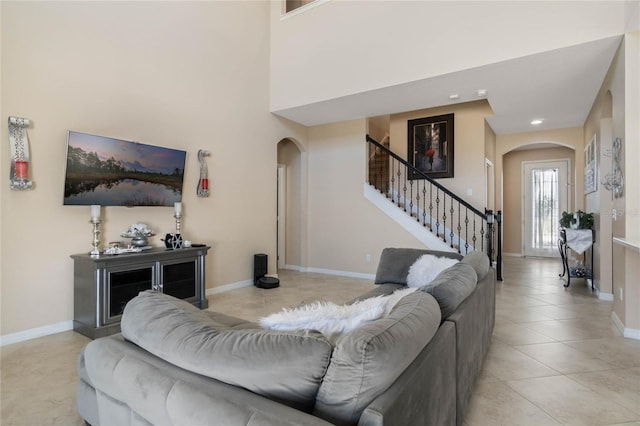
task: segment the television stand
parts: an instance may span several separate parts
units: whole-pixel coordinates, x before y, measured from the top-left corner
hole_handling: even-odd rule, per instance
[[[71,255],[74,262],[74,330],[93,339],[120,332],[120,322],[124,308],[129,300],[135,297],[140,291],[151,290],[165,293],[189,302],[201,309],[209,307],[204,293],[205,281],[205,257],[210,247],[203,246],[173,250],[162,248],[154,248],[137,253],[91,256],[87,253]]]

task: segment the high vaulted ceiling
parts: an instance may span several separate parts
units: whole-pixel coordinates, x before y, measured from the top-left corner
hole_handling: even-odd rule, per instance
[[[478,100],[486,97],[494,113],[487,121],[497,135],[538,130],[583,126],[622,39],[621,35],[573,46],[421,80],[273,112],[278,115],[307,126],[311,126],[360,118],[391,114]],[[536,126],[530,124],[533,119],[542,119],[542,123]],[[486,96],[478,96],[478,90],[486,90]],[[457,95],[457,99],[450,99],[451,95]]]

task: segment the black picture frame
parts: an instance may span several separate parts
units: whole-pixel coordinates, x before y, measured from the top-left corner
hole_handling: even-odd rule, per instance
[[[407,150],[409,163],[421,172],[434,179],[454,177],[454,114],[446,114],[437,116],[408,120],[408,145]],[[424,179],[419,173],[412,171],[409,175],[409,179]]]

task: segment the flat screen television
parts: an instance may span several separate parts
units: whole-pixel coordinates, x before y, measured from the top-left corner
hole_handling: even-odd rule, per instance
[[[186,151],[178,150],[73,131],[69,131],[67,141],[66,171],[64,189],[64,205],[141,206],[172,206],[176,202],[181,201],[186,155]]]

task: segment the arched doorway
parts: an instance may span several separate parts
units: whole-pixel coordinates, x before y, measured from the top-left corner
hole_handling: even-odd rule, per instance
[[[549,141],[541,141],[518,146],[505,153],[502,158],[503,218],[504,235],[510,236],[503,241],[503,252],[510,255],[525,256],[559,256],[556,247],[557,237],[543,233],[557,229],[557,219],[548,219],[547,228],[542,229],[543,223],[534,224],[534,212],[533,203],[544,202],[547,195],[543,192],[544,188],[534,186],[543,184],[552,174],[557,180],[553,197],[560,201],[559,196],[562,192],[566,199],[566,204],[556,206],[556,212],[561,214],[563,210],[569,211],[574,208],[575,188],[575,148],[566,144]],[[561,160],[564,164],[549,164]],[[560,167],[565,168],[560,179]],[[536,193],[541,196],[537,200],[533,199]]]
[[[304,151],[298,142],[290,138],[284,138],[277,145],[277,156],[278,170],[277,177],[278,181],[277,240],[277,265],[279,269],[292,269],[301,270],[306,264],[306,256],[304,244],[305,238],[304,232],[305,214],[305,206],[304,202],[306,191],[306,184],[304,180],[306,176],[306,169]]]

